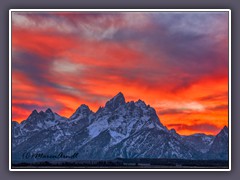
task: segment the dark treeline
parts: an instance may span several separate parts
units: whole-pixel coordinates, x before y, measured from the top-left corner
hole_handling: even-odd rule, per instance
[[[34,167],[32,168],[39,167],[48,167],[77,168],[81,168],[102,167],[115,168],[120,167],[125,168],[132,167],[134,168],[139,167],[150,168],[159,167],[163,166],[167,168],[179,168],[183,167],[190,168],[200,168],[202,167],[207,168],[205,167],[212,168],[228,168],[228,161],[218,160],[190,160],[168,159],[146,159],[148,158],[140,159],[126,159],[116,158],[118,159],[110,160],[91,160],[87,161],[65,162],[49,162],[47,161],[31,163],[25,163],[13,164],[12,166],[13,168]]]

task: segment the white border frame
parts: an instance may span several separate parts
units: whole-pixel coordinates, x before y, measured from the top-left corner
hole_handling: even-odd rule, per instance
[[[9,12],[9,171],[231,171],[231,10],[229,9],[10,9]],[[228,43],[229,47],[228,51],[229,57],[229,67],[228,88],[228,111],[229,143],[229,169],[140,169],[142,168],[136,169],[60,169],[62,168],[56,169],[16,169],[12,168],[11,149],[11,134],[12,112],[11,113],[12,106],[12,74],[11,70],[12,64],[11,65],[12,57],[11,55],[12,51],[12,45],[11,41],[12,33],[11,24],[12,12],[27,12],[32,11],[43,12],[47,11],[58,12],[56,11],[65,12],[81,12],[79,11],[86,12],[90,11],[93,12],[140,12],[138,11],[145,12],[162,12],[160,11],[169,12],[207,12],[205,11],[214,12],[228,12],[229,18],[229,28],[228,26],[229,39]]]

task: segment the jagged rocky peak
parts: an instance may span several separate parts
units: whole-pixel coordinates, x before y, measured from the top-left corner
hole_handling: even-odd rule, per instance
[[[139,107],[147,107],[145,103],[145,102],[140,99],[138,101],[137,100],[135,104]]]
[[[39,117],[39,114],[37,110],[33,110],[31,114],[29,115],[27,119],[35,119],[38,115]]]
[[[52,120],[54,119],[54,115],[53,111],[49,108],[44,111],[42,111],[38,112],[37,110],[33,110],[29,117],[26,119],[29,121],[39,121],[49,119],[47,120]]]
[[[101,105],[96,112],[97,113],[101,111],[102,111],[103,107]]]
[[[225,126],[216,136],[208,152],[209,156],[213,159],[228,159],[228,150],[229,144],[228,127]]]
[[[228,133],[228,128],[229,127],[225,126],[224,127],[222,130],[223,132]]]
[[[46,110],[45,111],[43,115],[45,117],[49,120],[53,121],[54,119],[55,121],[55,113],[49,108]]]
[[[79,106],[72,116],[69,118],[72,119],[80,118],[87,117],[91,112],[92,114],[92,112],[87,105],[83,104],[80,106]]]
[[[125,99],[124,95],[120,92],[119,93],[106,103],[105,107],[111,109],[115,109],[119,107],[121,105],[122,105],[126,103],[125,100]]]
[[[12,121],[12,123],[11,123],[13,127],[15,127],[19,125],[20,124],[16,121]]]
[[[44,111],[40,111],[38,114],[42,116],[46,115],[45,114],[45,112]]]
[[[35,115],[39,114],[38,113],[36,109],[34,110],[33,110],[31,114],[30,115],[30,116]]]
[[[198,137],[205,136],[207,135],[203,133],[194,133],[196,134],[192,134],[192,136]]]
[[[49,108],[44,112],[48,114],[53,114],[52,110]]]
[[[222,130],[221,130],[217,136],[228,136],[228,132],[229,130],[227,126],[224,126]]]
[[[176,130],[172,128],[171,130],[170,128],[170,133],[175,134],[176,134]]]
[[[89,107],[87,105],[83,104],[79,106],[77,110],[78,111],[90,111]]]

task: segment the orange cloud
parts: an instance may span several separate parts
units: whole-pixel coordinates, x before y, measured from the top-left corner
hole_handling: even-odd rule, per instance
[[[190,134],[200,132],[211,134],[216,134],[224,125],[228,125],[228,65],[227,48],[228,38],[224,31],[217,32],[217,35],[191,34],[196,33],[194,28],[189,30],[184,28],[176,32],[169,22],[159,22],[151,15],[140,17],[145,23],[141,25],[137,22],[133,22],[135,15],[107,16],[103,15],[99,16],[64,14],[53,13],[49,16],[24,15],[13,24],[12,37],[12,62],[13,66],[12,75],[12,104],[13,120],[21,121],[29,115],[33,109],[43,110],[49,107],[61,115],[68,117],[82,104],[86,104],[95,112],[99,106],[104,106],[105,102],[115,95],[120,91],[125,95],[127,101],[142,99],[148,104],[155,108],[160,118],[161,122],[169,128],[175,128],[179,134]],[[37,21],[43,24],[48,21],[52,23],[41,28],[37,25],[31,28]],[[20,20],[28,21],[29,27],[19,25]],[[60,18],[58,27],[51,26]],[[181,31],[192,31],[181,35]],[[83,24],[87,25],[84,31]],[[69,29],[63,29],[69,25]],[[127,20],[126,16],[132,18]],[[96,29],[99,22],[100,27]]]

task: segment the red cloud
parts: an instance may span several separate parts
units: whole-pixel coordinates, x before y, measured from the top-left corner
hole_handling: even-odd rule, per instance
[[[34,22],[38,19],[40,24],[44,22],[54,22],[58,16],[61,20],[59,27],[53,27],[49,25],[43,28],[36,26],[28,29],[17,25],[13,25],[12,40],[13,59],[12,82],[12,104],[13,120],[22,121],[31,113],[31,107],[41,109],[50,107],[59,114],[69,117],[80,104],[88,104],[92,110],[96,111],[99,106],[103,106],[107,100],[120,91],[124,93],[127,101],[142,99],[159,111],[159,116],[164,125],[168,127],[175,127],[178,132],[184,134],[189,134],[200,131],[212,134],[216,133],[218,129],[228,124],[228,96],[220,96],[228,91],[228,84],[227,35],[217,36],[207,36],[202,39],[198,36],[182,38],[178,41],[172,37],[165,24],[158,25],[159,21],[152,26],[155,20],[143,19],[146,25],[139,30],[135,27],[140,27],[139,23],[129,22],[121,15],[108,16],[94,15],[97,19],[91,18],[94,16],[63,13],[53,13],[46,20],[46,16],[28,15],[29,20]],[[94,35],[103,33],[111,27],[116,28],[109,38],[92,38],[80,29],[76,34],[77,24],[82,22],[91,25],[89,30]],[[201,112],[190,108],[183,110],[168,105],[162,106],[167,101],[180,105],[183,102],[194,102],[203,107]],[[66,33],[56,28],[64,27],[63,23],[75,29]],[[203,40],[208,49],[202,48],[201,53],[196,49],[187,46],[192,42],[194,47],[202,47]],[[93,29],[96,25],[102,18],[103,22],[98,29]],[[199,123],[207,125],[200,128]],[[182,124],[181,128],[175,124]],[[209,124],[214,125],[209,128]],[[208,39],[209,43],[204,40]]]

